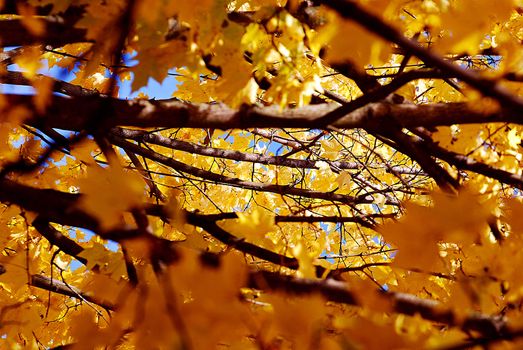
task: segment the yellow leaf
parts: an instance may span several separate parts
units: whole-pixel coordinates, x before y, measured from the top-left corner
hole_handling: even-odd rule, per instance
[[[302,298],[288,298],[282,295],[275,294],[266,297],[274,309],[273,323],[275,328],[274,334],[283,336],[294,344],[293,349],[305,349],[310,348],[311,340],[316,332],[322,328],[322,323],[325,322],[326,312],[325,302],[321,296],[315,294]]]
[[[156,46],[140,50],[136,58],[139,62],[137,66],[133,67],[134,79],[132,85],[132,90],[135,91],[142,87],[147,85],[149,78],[161,83],[167,77],[169,68],[175,68],[184,66],[191,70],[195,70],[203,65],[202,61],[194,55],[195,46],[188,46],[185,42],[175,40]]]
[[[196,3],[185,1],[181,1],[171,2],[169,7],[168,12],[177,14],[182,20],[190,21],[195,19],[204,18],[206,14],[208,14],[210,9],[215,1],[211,0],[203,0]]]
[[[432,271],[441,267],[439,243],[451,242],[463,245],[468,245],[480,241],[485,232],[491,211],[491,204],[487,203],[479,204],[477,198],[464,190],[456,197],[440,193],[433,193],[434,204],[432,208],[411,204],[406,204],[407,214],[399,222],[386,224],[379,230],[386,240],[395,244],[399,250],[393,264],[407,268],[416,267]],[[463,215],[464,211],[468,215]]]
[[[108,255],[109,251],[101,244],[97,242],[95,242],[92,247],[84,249],[78,256],[87,259],[87,265],[86,265],[88,269],[93,269],[93,267],[97,265],[101,267],[108,263]]]
[[[370,350],[382,350],[385,343],[389,349],[419,349],[423,348],[423,340],[411,340],[408,336],[399,334],[398,333],[394,324],[386,319],[372,319],[360,316],[358,317],[354,317],[347,322],[347,328],[344,334],[347,334],[351,344],[356,345],[353,343]]]
[[[390,44],[351,21],[342,19],[336,14],[329,13],[329,23],[326,27],[321,29],[319,36],[316,40],[323,42],[328,43],[326,58],[329,62],[339,63],[345,60],[350,60],[362,67],[370,64],[378,66],[387,61],[392,51],[391,50]]]
[[[514,2],[511,0],[502,0],[496,1],[495,6],[490,0],[462,0],[450,2],[451,6],[450,10],[444,12],[441,16],[441,23],[442,29],[446,30],[447,34],[436,46],[439,50],[444,51],[450,49],[454,52],[475,54],[480,48],[480,44],[489,30],[493,29],[493,23],[504,21],[509,17],[511,12],[514,8]],[[477,16],[478,12],[484,14],[483,16]]]
[[[315,272],[316,272],[314,264],[315,257],[310,254],[306,246],[303,242],[299,242],[292,250],[294,257],[299,260],[299,264],[298,275],[302,277],[309,278],[316,278]]]
[[[507,134],[507,140],[510,147],[514,149],[518,149],[520,147],[521,141],[522,140],[520,135],[518,135],[518,132],[516,128],[512,128]]]
[[[37,112],[41,114],[45,112],[46,107],[50,104],[52,96],[54,81],[53,79],[46,77],[41,77],[40,79],[36,79],[33,83],[36,93],[34,97],[34,100]]]
[[[264,209],[256,206],[250,213],[237,213],[239,219],[235,220],[224,220],[219,222],[219,225],[226,230],[237,237],[244,238],[253,243],[261,244],[269,249],[273,247],[273,243],[269,238],[269,233],[273,232],[276,228],[273,214]]]
[[[245,229],[244,233],[246,237],[265,237],[266,234],[271,231],[274,230],[275,226],[274,215],[263,209],[258,207],[256,207],[253,211],[248,214],[244,213],[237,213],[239,220],[239,224]]]
[[[107,168],[103,168],[98,165],[94,164],[88,168],[88,178],[79,180],[82,196],[78,204],[80,208],[97,218],[102,229],[107,230],[117,225],[121,222],[123,212],[141,205],[144,193],[143,182],[137,174],[124,171],[118,164],[114,164]]]
[[[16,292],[20,292],[24,289],[21,287],[28,285],[29,281],[30,273],[28,270],[29,269],[25,254],[21,253],[17,253],[16,255],[12,256],[0,256],[0,263],[6,271],[0,275],[0,285],[14,293]]]
[[[367,279],[362,279],[358,277],[349,276],[347,280],[350,289],[356,298],[357,304],[367,309],[379,312],[391,312],[393,308],[391,299],[387,297],[378,289],[374,283]]]
[[[96,317],[93,311],[89,309],[84,309],[79,313],[74,315],[71,320],[71,325],[70,334],[75,340],[72,347],[75,350],[100,349],[105,342],[102,336],[102,333],[99,326],[96,321]]]
[[[335,180],[338,185],[338,186],[339,189],[343,189],[350,188],[350,184],[353,182],[351,174],[347,171],[342,171]]]
[[[96,296],[97,300],[102,302],[106,302],[113,305],[117,303],[118,299],[117,299],[121,292],[128,286],[124,280],[119,279],[115,279],[105,274],[99,273],[92,273],[86,278],[82,281],[81,290],[85,292]],[[86,275],[88,274],[86,271]]]
[[[36,76],[38,69],[40,69],[42,65],[40,60],[41,56],[41,51],[36,45],[31,47],[25,48],[23,54],[19,55],[14,58],[14,62],[22,69],[22,73],[27,79],[32,80]]]

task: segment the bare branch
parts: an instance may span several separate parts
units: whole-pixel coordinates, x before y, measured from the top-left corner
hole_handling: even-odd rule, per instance
[[[113,128],[111,132],[120,137],[129,139],[140,142],[149,143],[173,149],[206,156],[263,164],[306,169],[320,169],[317,165],[317,161],[305,159],[295,159],[284,156],[273,156],[209,147],[203,146],[188,142],[166,137],[146,131],[118,128]],[[361,163],[340,161],[327,161],[335,173],[338,169],[351,170],[362,170],[364,167]],[[397,166],[391,166],[392,170],[398,173],[407,174],[423,175],[423,172],[419,169]],[[384,165],[376,164],[368,164],[366,168],[386,168]]]
[[[243,180],[222,175],[191,166],[134,144],[123,140],[113,136],[111,140],[114,144],[124,149],[140,155],[170,167],[175,170],[218,183],[250,190],[275,193],[283,195],[292,195],[314,199],[320,199],[339,202],[351,205],[372,202],[371,198],[364,198],[357,200],[351,196],[339,194],[332,192],[322,192],[306,189],[302,189],[289,185],[267,184]],[[399,203],[387,203],[386,204],[396,205]]]
[[[0,41],[3,46],[21,46],[35,44],[42,44],[57,47],[63,46],[67,44],[78,42],[87,42],[92,41],[86,39],[87,30],[84,28],[79,28],[69,25],[64,24],[58,17],[49,17],[41,20],[44,25],[44,35],[40,37],[30,32],[20,19],[14,19],[0,20]]]
[[[102,307],[107,310],[115,310],[115,305],[107,302],[97,300],[94,296],[83,292],[78,289],[63,282],[41,275],[32,275],[31,278],[30,285],[53,292],[67,296],[75,298],[79,298]]]

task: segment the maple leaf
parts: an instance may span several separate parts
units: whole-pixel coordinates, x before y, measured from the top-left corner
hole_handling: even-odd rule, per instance
[[[299,298],[291,300],[286,300],[285,296],[274,294],[267,298],[274,309],[274,324],[277,334],[279,333],[291,340],[296,348],[301,349],[306,348],[309,343],[311,338],[316,330],[321,327],[326,312],[324,303],[321,297],[316,295],[310,298]]]
[[[380,64],[388,59],[391,52],[390,46],[386,42],[354,23],[341,19],[332,13],[328,13],[330,24],[324,28],[320,30],[315,45],[322,45],[329,43],[327,51],[327,59],[332,62],[342,62],[350,58],[355,63],[361,66],[365,66],[371,64],[379,66]]]
[[[40,61],[41,51],[38,47],[32,47],[25,50],[27,50],[25,54],[15,58],[15,63],[23,69],[23,73],[28,79],[32,79],[36,76],[38,69],[40,69],[42,65]]]
[[[434,194],[434,208],[429,208],[413,204],[407,206],[407,215],[402,222],[387,224],[380,230],[384,237],[394,243],[400,249],[394,261],[398,266],[407,267],[416,267],[429,270],[439,267],[441,270],[440,251],[439,243],[450,242],[461,244],[470,244],[480,241],[483,231],[489,217],[489,204],[479,205],[474,196],[465,192],[455,198],[442,194]],[[472,207],[472,215],[462,215],[463,210],[468,210]]]
[[[89,169],[87,178],[79,181],[81,190],[83,194],[79,206],[98,219],[102,228],[108,229],[118,224],[124,211],[139,205],[143,196],[143,188],[141,180],[135,174],[126,174],[124,170],[120,167],[115,165],[105,169],[97,165],[92,165]]]
[[[465,52],[474,53],[478,51],[480,44],[491,25],[494,21],[503,21],[507,19],[514,7],[514,2],[510,0],[502,1],[498,2],[494,8],[489,1],[479,1],[463,0],[465,1],[454,2],[449,10],[445,11],[441,18],[441,24],[444,29],[448,31],[448,38],[444,38],[441,43],[436,46],[443,50],[451,46],[452,50],[456,52]],[[491,18],[475,15],[474,12],[469,10],[471,7],[475,7],[475,11],[486,12]],[[492,18],[496,18],[493,22]]]

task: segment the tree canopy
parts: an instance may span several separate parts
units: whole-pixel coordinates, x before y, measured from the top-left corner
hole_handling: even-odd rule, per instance
[[[0,345],[7,349],[514,349],[523,348],[523,218],[523,83],[523,2],[519,0],[213,0],[191,1],[145,0],[0,0]],[[176,84],[162,85],[168,99],[155,99],[150,84],[175,78]]]

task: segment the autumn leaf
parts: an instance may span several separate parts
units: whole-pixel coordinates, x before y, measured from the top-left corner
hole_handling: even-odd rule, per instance
[[[49,102],[50,98],[52,94],[52,87],[55,82],[51,79],[44,77],[40,78],[42,79],[38,79],[33,82],[33,86],[34,86],[36,90],[35,101],[35,105],[38,113],[43,114]]]
[[[434,206],[430,208],[414,204],[407,205],[407,214],[403,221],[386,225],[380,230],[384,237],[396,245],[400,249],[394,260],[395,264],[402,267],[417,267],[424,270],[441,269],[441,255],[443,251],[440,246],[441,243],[451,242],[460,245],[469,245],[476,242],[480,242],[490,214],[488,203],[480,205],[475,197],[469,193],[465,192],[455,197],[439,193],[433,194]],[[462,215],[463,210],[469,210],[473,208],[469,215]]]
[[[34,8],[25,4],[18,4],[18,10],[22,17],[22,21],[23,25],[27,28],[29,32],[36,36],[40,36],[44,34],[45,30],[44,23],[40,19],[36,18]]]
[[[274,308],[274,333],[282,335],[291,341],[297,349],[304,349],[311,343],[315,332],[322,327],[322,322],[324,322],[325,311],[325,306],[321,297],[316,295],[306,299],[295,299],[291,301],[286,300],[285,296],[274,294],[269,297],[268,300]]]
[[[143,194],[143,186],[141,180],[133,174],[126,174],[124,170],[118,166],[112,166],[108,168],[103,168],[98,165],[93,165],[89,168],[87,178],[79,181],[82,197],[79,206],[99,220],[100,226],[104,229],[109,229],[117,225],[121,220],[121,216],[124,211],[139,205]]]
[[[480,44],[488,30],[492,29],[491,23],[496,22],[501,22],[507,20],[514,7],[514,2],[510,0],[502,1],[498,2],[493,9],[489,1],[473,1],[467,0],[453,3],[441,16],[441,26],[447,33],[441,43],[436,46],[443,50],[450,47],[454,52],[462,52],[477,53]],[[481,16],[475,16],[478,12],[483,13],[487,13],[490,18]],[[474,11],[468,10],[474,6]]]
[[[25,49],[24,48],[25,54],[15,58],[15,63],[23,69],[23,73],[25,77],[31,80],[36,76],[38,70],[42,66],[40,61],[41,51],[38,47],[33,46]]]
[[[390,47],[387,43],[358,25],[340,18],[333,13],[329,13],[329,24],[319,32],[319,36],[315,40],[323,44],[330,44],[327,48],[327,59],[331,62],[342,62],[349,59],[360,66],[365,66],[369,64],[378,65],[387,60],[391,52]]]

